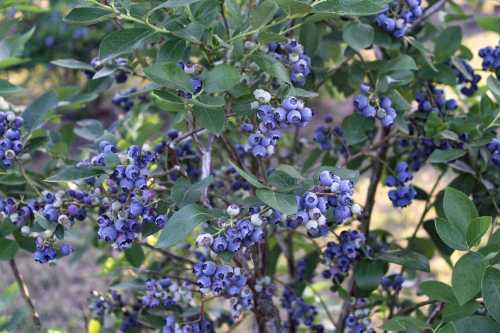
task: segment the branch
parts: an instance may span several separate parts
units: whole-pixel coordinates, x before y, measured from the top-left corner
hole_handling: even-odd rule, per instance
[[[418,19],[414,21],[410,28],[410,32],[412,30],[421,23],[442,9],[445,5],[447,1],[445,0],[438,0],[435,4],[427,8],[424,12]]]
[[[224,0],[220,0],[219,2],[221,15],[223,20],[223,23],[227,33],[229,39],[231,38],[231,34],[227,18],[226,17],[224,9]]]
[[[30,309],[32,314],[32,319],[34,326],[38,329],[40,329],[42,325],[41,322],[40,317],[38,313],[30,296],[28,287],[15,262],[12,258],[9,262],[12,271],[20,290],[22,296],[26,303]]]
[[[167,257],[169,257],[175,260],[183,262],[188,263],[191,265],[193,265],[196,263],[186,257],[182,257],[168,251],[158,248],[155,247],[147,243],[141,243],[141,245],[152,250],[160,253]]]

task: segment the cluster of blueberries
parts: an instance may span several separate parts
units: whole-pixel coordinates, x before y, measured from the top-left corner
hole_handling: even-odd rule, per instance
[[[275,146],[278,142],[281,136],[280,130],[290,126],[303,127],[312,119],[313,113],[311,109],[305,106],[303,101],[293,96],[287,96],[278,107],[274,107],[270,104],[271,96],[269,92],[260,89],[256,89],[254,95],[258,102],[256,103],[257,117],[259,123],[256,129],[250,122],[244,123],[241,129],[245,132],[251,133],[248,140],[252,155],[258,158],[263,158],[271,156],[274,152]]]
[[[103,321],[105,316],[105,315],[117,312],[123,317],[118,328],[118,332],[130,332],[141,326],[139,319],[139,314],[142,309],[142,305],[138,303],[131,304],[129,308],[121,295],[115,290],[111,290],[110,295],[103,295],[94,290],[92,293],[90,303],[90,309],[92,313]]]
[[[410,165],[411,170],[417,171],[423,166],[434,150],[438,149],[445,150],[453,148],[460,148],[463,144],[462,142],[458,143],[458,144],[449,140],[444,139],[440,140],[435,140],[431,138],[424,138],[406,139],[402,139],[399,141],[399,145],[404,148],[405,147],[411,147],[409,158],[411,162]],[[463,139],[467,139],[467,133],[460,136]],[[413,127],[410,125],[410,134],[414,133]]]
[[[267,49],[269,54],[289,68],[291,72],[290,78],[293,83],[302,86],[305,84],[307,78],[311,71],[311,58],[305,54],[303,46],[299,42],[294,39],[290,39],[285,43],[273,42],[269,43]]]
[[[407,184],[412,180],[413,177],[409,170],[409,167],[407,163],[402,161],[397,163],[395,170],[396,176],[388,176],[385,181],[385,185],[397,188],[389,191],[388,195],[394,207],[405,207],[409,205],[416,196],[416,191],[413,186]]]
[[[488,143],[487,148],[491,155],[491,159],[492,163],[498,167],[500,167],[500,139],[496,138],[494,138]]]
[[[448,111],[456,110],[458,106],[456,99],[451,98],[447,100],[443,90],[438,88],[434,85],[430,85],[428,91],[424,90],[417,92],[416,96],[416,100],[418,104],[418,111],[426,113],[437,112],[444,114]]]
[[[118,92],[113,96],[112,100],[112,104],[120,108],[125,113],[131,111],[135,104],[134,97],[133,95],[139,91],[136,87],[130,87],[126,89]],[[144,95],[138,95],[139,102],[146,102],[146,96]]]
[[[315,306],[310,304],[306,303],[303,298],[297,296],[295,292],[289,287],[284,287],[281,299],[281,304],[288,314],[289,318],[291,318],[297,327],[301,322],[308,327],[308,332],[317,333],[321,333],[325,332],[323,325],[314,323],[315,318],[318,312]]]
[[[495,71],[499,69],[500,69],[500,42],[497,46],[493,47],[490,46],[482,48],[479,51],[479,55],[482,59],[482,67],[484,70],[488,70]]]
[[[377,333],[374,329],[370,327],[371,322],[370,318],[370,314],[371,310],[368,306],[368,299],[364,298],[358,298],[353,301],[353,311],[346,317],[345,322],[346,333]]]
[[[178,324],[174,315],[170,315],[165,318],[164,325],[160,333],[210,333],[215,332],[212,321],[205,318],[195,322],[192,322],[180,325]]]
[[[8,217],[13,224],[22,227],[20,231],[26,234],[30,233],[30,224],[34,217],[35,213],[39,214],[45,218],[48,223],[61,225],[65,228],[69,227],[76,221],[83,221],[87,216],[87,207],[93,203],[91,196],[87,193],[80,191],[70,189],[66,191],[59,191],[55,193],[47,191],[43,191],[41,200],[30,199],[25,204],[11,197],[0,199],[0,211],[3,216]],[[34,260],[40,263],[46,263],[52,261],[61,256],[66,256],[74,252],[70,244],[61,244],[59,250],[59,256],[53,245],[53,234],[48,229],[44,235],[36,238],[36,251],[34,254]],[[32,233],[33,237],[40,233]]]
[[[21,140],[21,128],[25,120],[21,116],[17,116],[12,112],[0,112],[0,158],[2,161],[3,166],[8,167],[12,166],[17,155],[22,151],[23,147]]]
[[[390,290],[397,292],[401,290],[403,286],[405,279],[402,274],[389,274],[391,275],[384,276],[381,280],[381,284],[383,288],[389,292]]]
[[[156,153],[143,149],[138,146],[131,146],[126,153],[118,153],[116,147],[108,141],[101,141],[99,147],[101,152],[88,160],[83,161],[78,164],[79,167],[97,167],[106,166],[107,161],[117,160],[123,163],[116,166],[110,176],[86,178],[85,182],[93,189],[94,196],[99,199],[100,205],[97,221],[99,226],[98,235],[104,241],[112,243],[115,248],[122,249],[128,248],[132,243],[138,237],[144,223],[151,223],[162,229],[168,220],[166,216],[157,212],[152,205],[156,197],[156,192],[149,188],[148,183],[151,179],[150,166],[158,158]]]
[[[192,294],[188,286],[188,282],[183,283],[183,285],[180,285],[167,276],[156,280],[151,279],[145,282],[146,290],[146,294],[142,297],[141,302],[144,306],[152,308],[154,307],[163,306],[168,308],[180,302],[188,304],[193,299]]]
[[[314,191],[307,192],[301,197],[297,197],[298,205],[298,211],[295,215],[287,220],[287,227],[294,228],[304,224],[310,237],[317,237],[326,235],[328,231],[327,220],[326,214],[331,207],[334,220],[338,226],[353,216],[361,214],[361,207],[357,204],[353,203],[353,183],[349,180],[343,179],[327,170],[322,170],[319,176],[319,184]]]
[[[473,95],[478,89],[478,84],[481,80],[481,76],[475,73],[474,69],[472,67],[467,61],[463,59],[458,59],[461,65],[466,72],[466,75],[453,64],[451,62],[450,66],[457,78],[458,82],[461,86],[460,90],[462,94],[469,97]]]
[[[64,226],[72,225],[76,220],[83,221],[87,216],[87,207],[96,201],[94,201],[89,193],[77,190],[70,189],[66,191],[59,191],[55,193],[47,191],[42,192],[42,198],[43,202],[38,203],[34,206],[35,210],[40,210],[45,218],[50,222],[56,222]]]
[[[331,142],[332,140],[332,130],[330,127],[322,126],[318,126],[315,130],[314,132],[313,141],[317,143],[320,147],[323,150],[328,151],[334,148]],[[328,124],[332,122],[334,118],[330,115],[328,115],[324,117],[324,123]]]
[[[205,233],[198,236],[196,241],[199,246],[205,246],[211,248],[214,252],[219,253],[227,251],[234,253],[238,252],[243,248],[248,248],[262,240],[264,236],[264,231],[263,227],[266,220],[260,217],[258,213],[252,214],[250,218],[244,218],[237,221],[234,226],[231,226],[224,230],[223,234],[216,236],[215,238],[210,234]]]
[[[383,30],[391,34],[396,38],[403,38],[409,30],[413,22],[423,14],[423,10],[421,6],[421,0],[397,0],[390,4],[387,9],[376,16],[375,21],[378,26]]]
[[[38,237],[35,241],[36,250],[33,255],[35,261],[42,264],[54,261],[58,256],[57,252],[53,245],[48,241],[43,239],[42,237]],[[60,257],[68,256],[74,251],[72,245],[65,243],[60,245],[59,251]]]
[[[345,279],[354,263],[364,257],[368,250],[364,248],[366,243],[366,238],[364,234],[356,230],[345,230],[340,233],[338,242],[328,242],[326,247],[322,254],[328,268],[322,272],[322,276],[327,279],[332,279],[333,285],[339,285]]]
[[[381,123],[383,127],[387,127],[391,126],[394,122],[397,116],[396,110],[392,107],[392,100],[388,97],[385,96],[380,98],[374,94],[370,94],[370,86],[366,84],[361,84],[360,89],[362,95],[359,95],[354,98],[354,102],[355,111],[367,118],[377,118]]]
[[[198,94],[202,90],[203,84],[202,80],[197,76],[203,71],[203,67],[198,64],[186,63],[181,61],[176,64],[187,74],[192,75],[191,79],[192,93],[180,90],[177,91],[177,94],[181,97],[185,98],[190,99],[192,98],[193,94]]]
[[[199,256],[199,261],[193,267],[193,272],[196,276],[196,280],[202,294],[207,294],[211,293],[217,296],[222,296],[231,300],[231,307],[230,312],[232,317],[236,319],[240,316],[241,312],[250,309],[253,303],[253,293],[251,289],[248,285],[248,279],[244,272],[238,267],[232,267],[228,265],[217,265],[214,261],[207,260],[203,256]]]

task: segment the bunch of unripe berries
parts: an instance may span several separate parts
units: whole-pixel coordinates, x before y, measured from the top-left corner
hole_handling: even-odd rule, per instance
[[[421,0],[407,0],[401,1],[397,0],[390,4],[387,9],[376,16],[375,21],[378,26],[383,30],[389,33],[396,38],[401,38],[406,35],[410,28],[412,23],[423,14],[423,10],[421,6]]]
[[[388,176],[385,181],[386,186],[395,187],[397,188],[389,191],[388,195],[394,207],[405,207],[409,205],[416,196],[416,191],[412,185],[408,184],[413,178],[413,177],[409,170],[408,164],[405,162],[398,162],[395,170],[396,174],[393,176]]]
[[[313,113],[311,109],[305,106],[303,101],[293,96],[288,96],[283,99],[281,105],[274,107],[270,104],[272,96],[269,92],[261,89],[254,90],[254,95],[257,101],[252,106],[256,109],[256,113],[258,122],[257,128],[248,122],[242,126],[242,130],[251,134],[248,139],[248,144],[253,155],[258,158],[264,158],[272,155],[281,136],[280,130],[293,126],[296,127],[303,127],[312,119]]]
[[[306,80],[310,73],[311,60],[310,57],[305,54],[303,46],[299,42],[294,39],[289,39],[286,43],[272,42],[268,44],[267,50],[269,54],[289,68],[291,72],[290,77],[291,81],[295,84],[301,86],[305,84]]]
[[[370,86],[366,84],[361,84],[360,89],[362,95],[359,95],[354,98],[354,103],[355,111],[367,118],[374,118],[378,119],[381,123],[383,127],[390,127],[394,122],[397,116],[397,114],[392,104],[392,100],[388,97],[380,97],[370,92]]]

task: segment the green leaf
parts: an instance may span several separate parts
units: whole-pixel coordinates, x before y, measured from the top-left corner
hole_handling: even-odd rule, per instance
[[[451,248],[458,250],[464,251],[468,249],[467,238],[466,231],[461,230],[456,224],[452,223],[446,219],[440,218],[435,219],[435,227],[436,231],[440,238],[445,244]]]
[[[360,143],[364,141],[368,138],[368,132],[374,128],[374,124],[372,120],[362,116],[357,113],[353,113],[345,118],[342,123],[342,128],[344,131],[344,137],[349,145],[354,145]]]
[[[467,231],[467,243],[470,247],[479,245],[481,239],[488,230],[492,222],[491,216],[483,216],[481,217],[477,217],[472,220]]]
[[[457,301],[452,288],[448,285],[442,282],[438,281],[425,281],[420,284],[419,293],[429,296],[433,300],[435,300],[450,303],[457,303]]]
[[[461,257],[454,266],[452,277],[452,287],[459,304],[462,305],[466,303],[477,296],[481,289],[481,283],[486,266],[484,258],[481,254],[474,252],[469,252]]]
[[[16,254],[19,248],[18,244],[13,240],[2,238],[0,238],[0,260],[9,260],[15,257]]]
[[[297,213],[297,202],[296,198],[294,194],[284,193],[269,190],[265,189],[258,189],[256,192],[256,196],[262,201],[269,206],[285,214],[290,215]]]
[[[268,187],[264,185],[258,181],[256,177],[248,173],[237,166],[232,162],[230,160],[229,162],[233,168],[237,169],[236,170],[242,177],[256,188],[259,189],[267,188]]]
[[[161,248],[168,248],[184,240],[192,231],[196,226],[209,220],[211,216],[208,210],[201,206],[195,204],[191,204],[183,207],[172,216],[167,222],[161,233],[156,247]]]
[[[229,90],[239,83],[240,79],[240,75],[238,71],[231,65],[224,64],[215,67],[208,72],[205,82],[205,89],[208,93],[212,93],[223,92]]]
[[[250,15],[250,23],[253,28],[257,29],[263,26],[273,19],[274,15],[278,10],[279,8],[275,1],[267,0],[260,3],[255,10],[252,11]]]
[[[389,61],[384,61],[383,65],[380,70],[382,74],[394,72],[409,71],[417,70],[417,66],[414,59],[412,57],[403,54],[394,59],[388,60]]]
[[[482,289],[482,296],[487,310],[489,315],[495,319],[500,324],[500,270],[494,267],[488,267],[485,272],[481,283]]]
[[[185,6],[189,5],[193,3],[199,2],[201,0],[169,0],[160,6],[167,8],[172,8]]]
[[[58,102],[57,97],[55,93],[50,91],[43,95],[38,98],[29,105],[23,113],[24,123],[24,127],[30,132],[40,127],[45,123],[47,115],[50,111],[56,108]]]
[[[335,175],[340,177],[340,178],[349,180],[353,182],[353,183],[357,183],[359,179],[360,174],[358,170],[353,170],[345,168],[332,167],[326,166],[322,166],[319,171],[315,179],[319,179],[319,173],[322,171],[326,170],[330,171]]]
[[[455,326],[453,322],[451,322],[442,326],[438,329],[436,333],[457,333],[456,327]]]
[[[312,10],[311,6],[303,2],[295,0],[276,0],[276,2],[279,6],[281,8],[289,15],[293,15],[297,14],[303,16],[308,13]]]
[[[330,13],[343,16],[367,16],[374,15],[386,9],[388,4],[392,2],[392,0],[352,0],[348,1],[344,0],[327,0],[320,3],[314,7],[314,12],[326,13]]]
[[[463,150],[459,149],[454,149],[444,150],[436,149],[438,150],[434,150],[432,154],[430,155],[429,160],[432,163],[447,163],[451,161],[455,160],[465,155],[467,153]]]
[[[7,94],[18,93],[24,91],[24,88],[12,84],[6,80],[1,80],[0,78],[0,94]]]
[[[83,167],[78,167],[70,166],[60,170],[58,173],[44,180],[47,182],[63,182],[74,181],[84,179],[90,177],[96,176],[104,173],[104,171],[100,169],[91,168]]]
[[[144,69],[145,75],[154,82],[163,86],[166,86],[173,89],[179,89],[191,92],[192,90],[191,78],[180,68],[174,63],[158,63],[150,66]]]
[[[94,71],[94,68],[88,64],[74,59],[56,59],[58,60],[51,61],[51,63],[57,66],[64,67],[64,68],[77,69]]]
[[[180,207],[188,204],[192,204],[199,200],[204,189],[206,189],[213,181],[213,177],[209,176],[201,180],[194,184],[190,184],[189,180],[182,178],[177,180],[172,188],[172,192],[171,196],[175,203]]]
[[[500,34],[500,16],[496,15],[494,16],[475,16],[476,23],[483,29],[486,30],[493,31],[499,34]]]
[[[225,114],[224,109],[220,108],[215,108],[211,109],[199,107],[193,107],[193,113],[198,125],[208,130],[213,133],[217,133],[217,134],[222,132],[225,126]]]
[[[261,70],[267,73],[273,77],[278,79],[280,81],[285,82],[291,85],[290,78],[288,71],[283,64],[275,59],[271,56],[262,52],[258,52],[254,58],[252,59],[257,63]]]
[[[499,98],[500,98],[500,81],[499,81],[492,75],[490,75],[487,80],[487,85],[491,92]]]
[[[114,16],[113,12],[109,10],[99,8],[91,7],[78,7],[72,9],[63,20],[69,23],[73,23],[83,25],[89,25],[97,23],[103,21],[107,20]]]
[[[99,55],[100,59],[104,59],[114,57],[121,54],[130,52],[135,48],[139,46],[140,42],[152,34],[151,30],[143,28],[132,28],[129,29],[114,31],[104,37],[101,42],[99,48]]]
[[[387,262],[394,263],[401,265],[406,268],[428,272],[430,271],[429,263],[427,258],[423,255],[413,251],[405,249],[402,250],[397,250],[387,251],[377,256],[376,255],[376,259],[382,260]]]
[[[455,331],[458,333],[496,333],[500,332],[500,325],[491,319],[485,316],[481,316],[475,315],[477,316],[472,316],[460,319],[454,322],[457,330]]]
[[[375,260],[363,259],[355,265],[354,272],[354,277],[356,285],[356,290],[361,289],[362,292],[370,292],[376,289],[379,285],[382,278],[385,274],[387,270],[387,263],[380,261]]]
[[[385,322],[381,327],[382,329],[392,331],[402,331],[412,333],[421,332],[431,327],[423,321],[419,319],[411,317],[401,316],[397,316]]]
[[[87,140],[92,141],[96,141],[101,138],[104,134],[105,130],[100,121],[93,119],[85,119],[77,122],[78,127],[74,128],[74,133],[78,136]]]
[[[449,187],[444,191],[443,203],[443,207],[444,213],[448,221],[458,227],[462,234],[466,235],[468,227],[472,219],[478,216],[477,210],[474,204],[467,195],[462,192],[451,187]]]
[[[360,50],[364,49],[368,47],[373,43],[374,37],[374,29],[370,25],[359,22],[354,22],[347,25],[343,31],[342,37],[345,42],[352,48],[356,50]]]
[[[464,317],[469,316],[473,314],[481,307],[479,303],[475,301],[470,301],[461,306],[457,303],[449,303],[444,305],[441,315],[444,322],[456,320],[460,319]]]
[[[143,250],[141,245],[137,243],[133,243],[133,245],[129,248],[125,250],[125,256],[128,262],[134,267],[140,267],[144,261],[145,258]]]
[[[446,29],[439,35],[435,43],[435,48],[434,52],[436,60],[438,63],[446,60],[452,56],[459,48],[461,44],[462,38],[462,32],[460,27],[453,26]]]

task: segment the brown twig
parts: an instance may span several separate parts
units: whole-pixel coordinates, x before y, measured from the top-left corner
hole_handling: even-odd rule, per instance
[[[18,269],[17,265],[14,259],[10,259],[9,262],[12,271],[17,283],[22,296],[26,303],[30,309],[32,315],[32,319],[34,326],[38,329],[40,329],[42,325],[41,322],[40,317],[38,313],[30,296],[28,287],[22,275]]]
[[[168,251],[158,248],[155,247],[149,244],[144,242],[145,243],[141,243],[141,245],[152,250],[162,254],[163,255],[167,257],[169,257],[178,261],[179,261],[191,264],[189,265],[193,265],[196,263],[190,259],[186,257],[182,257]]]

